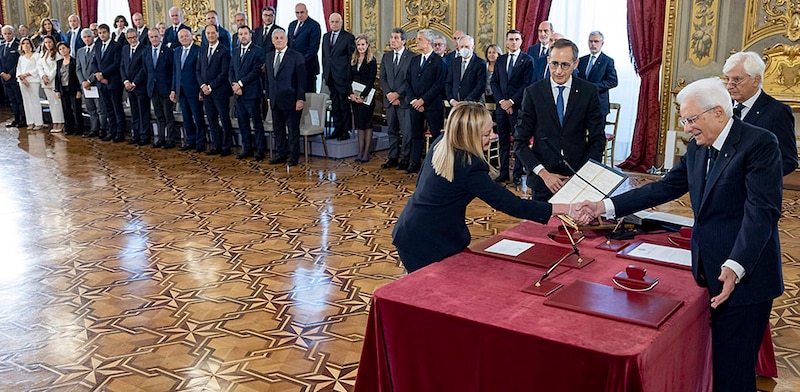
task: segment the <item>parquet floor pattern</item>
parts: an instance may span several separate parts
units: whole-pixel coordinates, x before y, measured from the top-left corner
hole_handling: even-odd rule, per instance
[[[0,387],[0,391],[352,391],[372,292],[377,288],[406,274],[391,243],[391,228],[415,187],[415,176],[380,168],[386,153],[379,153],[367,164],[315,158],[309,164],[291,168],[199,154],[114,144],[45,132],[0,128]],[[781,377],[769,386],[776,391],[798,390],[800,375],[800,311],[798,287],[800,280],[800,239],[799,192],[786,191],[782,227],[786,294],[775,302],[772,319]],[[474,238],[483,238],[520,223],[476,200],[467,217]],[[663,208],[674,212],[687,213],[686,199]],[[635,176],[633,185],[651,180],[646,176]]]

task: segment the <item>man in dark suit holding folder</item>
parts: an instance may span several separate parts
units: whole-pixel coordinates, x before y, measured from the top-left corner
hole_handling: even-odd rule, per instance
[[[692,272],[698,285],[708,287],[710,295],[714,391],[756,391],[755,367],[757,355],[769,317],[772,301],[783,292],[780,245],[777,224],[781,214],[782,194],[782,180],[780,154],[776,137],[771,133],[733,118],[732,105],[723,82],[715,77],[691,83],[677,95],[683,128],[694,137],[681,161],[661,180],[603,201],[583,203],[582,207],[594,215],[624,216],[646,208],[656,206],[689,193],[695,220],[691,238]]]

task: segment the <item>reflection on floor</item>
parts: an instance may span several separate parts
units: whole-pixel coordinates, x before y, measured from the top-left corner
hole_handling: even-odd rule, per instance
[[[74,137],[0,127],[0,235],[4,249],[0,264],[0,390],[71,391],[100,390],[352,391],[372,291],[405,274],[391,243],[391,228],[415,186],[415,176],[379,168],[386,154],[379,154],[368,164],[314,158],[309,165],[290,168],[199,154],[107,143]],[[800,331],[797,300],[800,277],[800,217],[796,208],[800,192],[786,192],[782,225],[786,294],[775,303],[772,320],[781,377],[767,389],[778,391],[800,390]],[[492,235],[520,222],[477,202],[470,207],[468,220],[475,239]],[[686,200],[669,204],[668,211],[687,212]],[[636,176],[636,184],[650,179]]]

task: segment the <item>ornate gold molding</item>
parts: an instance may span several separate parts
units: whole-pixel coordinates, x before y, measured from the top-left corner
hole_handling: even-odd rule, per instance
[[[664,39],[662,53],[662,77],[660,101],[660,116],[658,140],[659,139],[656,160],[656,166],[660,166],[660,161],[663,161],[666,141],[667,130],[669,130],[669,121],[671,110],[670,102],[671,100],[673,66],[675,62],[675,42],[676,24],[680,1],[678,0],[668,0],[665,17]]]
[[[26,3],[26,11],[25,9],[27,24],[31,32],[36,32],[40,28],[39,24],[43,18],[51,18],[51,11],[49,3],[44,0],[28,0]]]
[[[184,23],[192,28],[193,31],[198,32],[205,24],[205,13],[209,10],[213,9],[213,3],[208,0],[180,0],[180,7],[184,15]]]
[[[450,23],[454,23],[456,19],[456,11],[455,7],[450,7],[448,0],[405,0],[403,1],[395,1],[394,25],[402,28],[408,32],[415,32],[422,29],[431,29],[442,33],[451,38],[454,30]],[[416,37],[410,34],[407,45],[411,50],[416,50]]]
[[[717,0],[695,0],[692,5],[692,20],[690,34],[689,58],[695,65],[702,66],[707,65],[714,58],[716,45],[717,33],[717,28],[719,5]]]
[[[349,31],[353,31],[355,26],[354,26],[352,6],[352,0],[344,0],[343,18],[345,25],[345,29]]]
[[[506,8],[507,16],[506,31],[510,30],[515,28],[516,20],[516,11],[517,7],[516,4],[516,0],[512,0],[507,2],[507,10]],[[501,47],[505,47],[502,44]]]
[[[476,17],[476,21],[475,52],[482,55],[487,47],[495,42],[495,36],[496,14],[497,6],[495,0],[478,0]]]
[[[772,47],[764,50],[763,58],[766,64],[763,83],[763,89],[769,94],[781,101],[791,106],[795,110],[800,110],[800,45],[777,44]]]
[[[361,33],[367,36],[371,47],[375,50],[378,46],[378,14],[379,4],[378,0],[363,0],[361,9],[362,23]]]
[[[746,2],[744,27],[743,32],[743,50],[745,50],[757,42],[765,38],[775,35],[782,35],[788,38],[792,41],[796,41],[800,40],[800,0],[763,0],[759,1],[750,1]]]

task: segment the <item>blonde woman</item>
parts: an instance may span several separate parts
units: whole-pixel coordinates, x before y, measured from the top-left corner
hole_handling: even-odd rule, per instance
[[[37,65],[37,55],[33,46],[31,39],[26,37],[22,39],[19,45],[19,51],[20,55],[17,66],[17,78],[19,82],[27,124],[27,129],[40,130],[43,126],[43,120],[42,109],[39,98],[40,80]]]
[[[521,199],[503,186],[493,181],[489,174],[497,171],[488,164],[485,153],[493,136],[491,115],[480,102],[464,102],[458,104],[452,109],[445,126],[445,132],[437,139],[424,160],[414,192],[400,216],[393,230],[393,243],[397,248],[401,260],[409,273],[462,251],[469,245],[471,237],[465,221],[467,205],[476,197],[484,201],[492,207],[513,216],[546,224],[552,215],[568,214],[581,224],[587,223],[593,218],[578,209],[578,205],[557,204]]]
[[[354,127],[358,133],[358,157],[354,160],[357,162],[369,162],[372,137],[372,117],[374,110],[375,102],[374,98],[369,104],[365,104],[365,100],[373,90],[372,87],[375,81],[377,73],[377,64],[370,47],[367,37],[363,35],[356,38],[356,49],[353,54],[351,60],[351,69],[352,81],[360,83],[367,87],[359,94],[350,93],[349,98],[351,103]]]
[[[40,51],[40,56],[37,60],[37,66],[41,81],[41,86],[45,93],[48,103],[53,126],[51,130],[52,133],[57,133],[62,131],[64,123],[64,115],[61,101],[56,95],[55,90],[55,83],[57,64],[56,53],[57,55],[56,44],[56,40],[51,36],[45,36]]]

